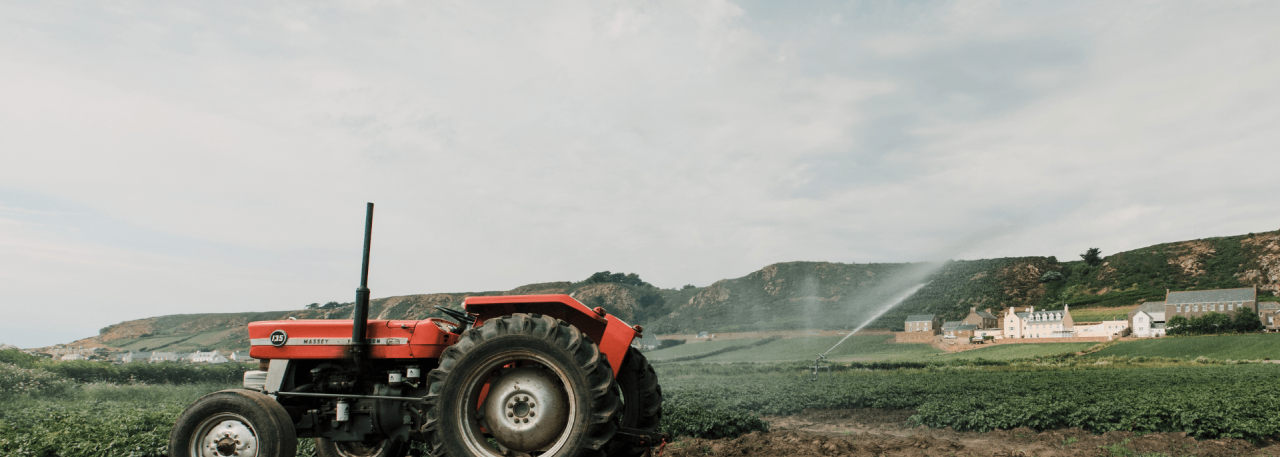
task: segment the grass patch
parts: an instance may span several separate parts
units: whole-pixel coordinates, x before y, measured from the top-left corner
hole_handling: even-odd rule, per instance
[[[828,358],[835,361],[876,361],[914,359],[943,352],[927,344],[917,343],[890,343],[893,337],[885,335],[855,335],[847,339],[828,354]],[[834,346],[842,337],[816,337],[784,339],[753,349],[728,353],[702,359],[703,362],[777,362],[811,360]]]
[[[653,361],[661,361],[667,359],[700,355],[735,346],[752,344],[762,339],[736,339],[734,340],[724,340],[692,342],[669,348],[646,352],[645,355],[648,360]]]
[[[1224,360],[1256,360],[1268,357],[1275,358],[1280,355],[1280,334],[1249,334],[1247,335],[1215,335],[1184,337],[1169,337],[1128,341],[1122,341],[1090,355],[1094,357],[1119,356],[1137,357],[1141,356],[1192,359],[1199,357]]]
[[[1126,320],[1128,316],[1128,312],[1136,307],[1123,307],[1121,308],[1072,309],[1071,308],[1070,313],[1074,321],[1078,323],[1083,322],[1098,322],[1110,320]]]
[[[937,354],[921,359],[925,361],[941,361],[975,359],[998,360],[1008,360],[1034,358],[1060,354],[1078,352],[1095,345],[1097,343],[1029,343],[1025,344],[1002,344],[984,348],[952,353]]]

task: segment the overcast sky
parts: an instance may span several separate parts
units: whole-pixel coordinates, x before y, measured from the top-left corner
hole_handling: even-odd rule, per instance
[[[528,283],[582,279],[600,270],[635,272],[659,287],[702,286],[782,261],[893,262],[1047,255],[1069,260],[1093,245],[1107,254],[1157,243],[1280,229],[1280,45],[1280,1],[1058,2],[722,2],[3,2],[0,10],[0,342],[29,347],[72,341],[116,322],[165,314],[297,309],[311,302],[351,301],[357,287],[365,201],[377,203],[370,284],[374,297],[419,293],[504,290]]]

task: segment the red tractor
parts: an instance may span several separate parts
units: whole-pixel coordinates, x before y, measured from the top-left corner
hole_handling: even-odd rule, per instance
[[[433,456],[640,456],[667,438],[657,432],[663,400],[655,372],[641,353],[630,345],[643,329],[628,324],[599,308],[591,309],[567,295],[468,297],[462,310],[439,308],[449,319],[402,320],[369,320],[367,278],[373,203],[367,209],[363,267],[352,320],[291,320],[250,322],[251,356],[261,361],[261,370],[245,373],[243,389],[224,390],[204,396],[183,411],[170,434],[171,457],[294,457],[298,438],[313,437],[320,457],[400,457],[416,453],[410,443],[425,442]]]

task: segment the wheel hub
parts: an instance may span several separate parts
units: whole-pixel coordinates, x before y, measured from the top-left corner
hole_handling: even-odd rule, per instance
[[[203,435],[200,457],[228,457],[233,456],[242,457],[257,456],[256,438],[251,428],[241,421],[236,419],[227,419],[219,422],[209,428]]]
[[[487,428],[495,440],[507,448],[522,452],[541,450],[553,444],[566,428],[568,420],[568,402],[565,387],[557,378],[543,369],[526,367],[509,370],[491,380],[487,397],[482,408]]]

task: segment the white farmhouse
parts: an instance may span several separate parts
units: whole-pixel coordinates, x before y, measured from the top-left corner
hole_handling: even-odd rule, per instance
[[[1069,307],[1065,305],[1062,310],[1051,310],[1037,311],[1031,306],[1024,312],[1016,312],[1016,308],[1009,308],[1004,318],[1004,332],[1005,338],[1057,338],[1074,336],[1074,322],[1069,312]]]
[[[220,355],[217,351],[210,351],[206,352],[198,351],[190,355],[190,361],[194,363],[227,363],[228,359],[224,356]]]
[[[1165,335],[1165,330],[1166,302],[1162,301],[1158,302],[1146,302],[1132,310],[1128,314],[1128,322],[1132,331],[1132,335],[1136,337],[1161,337]]]

